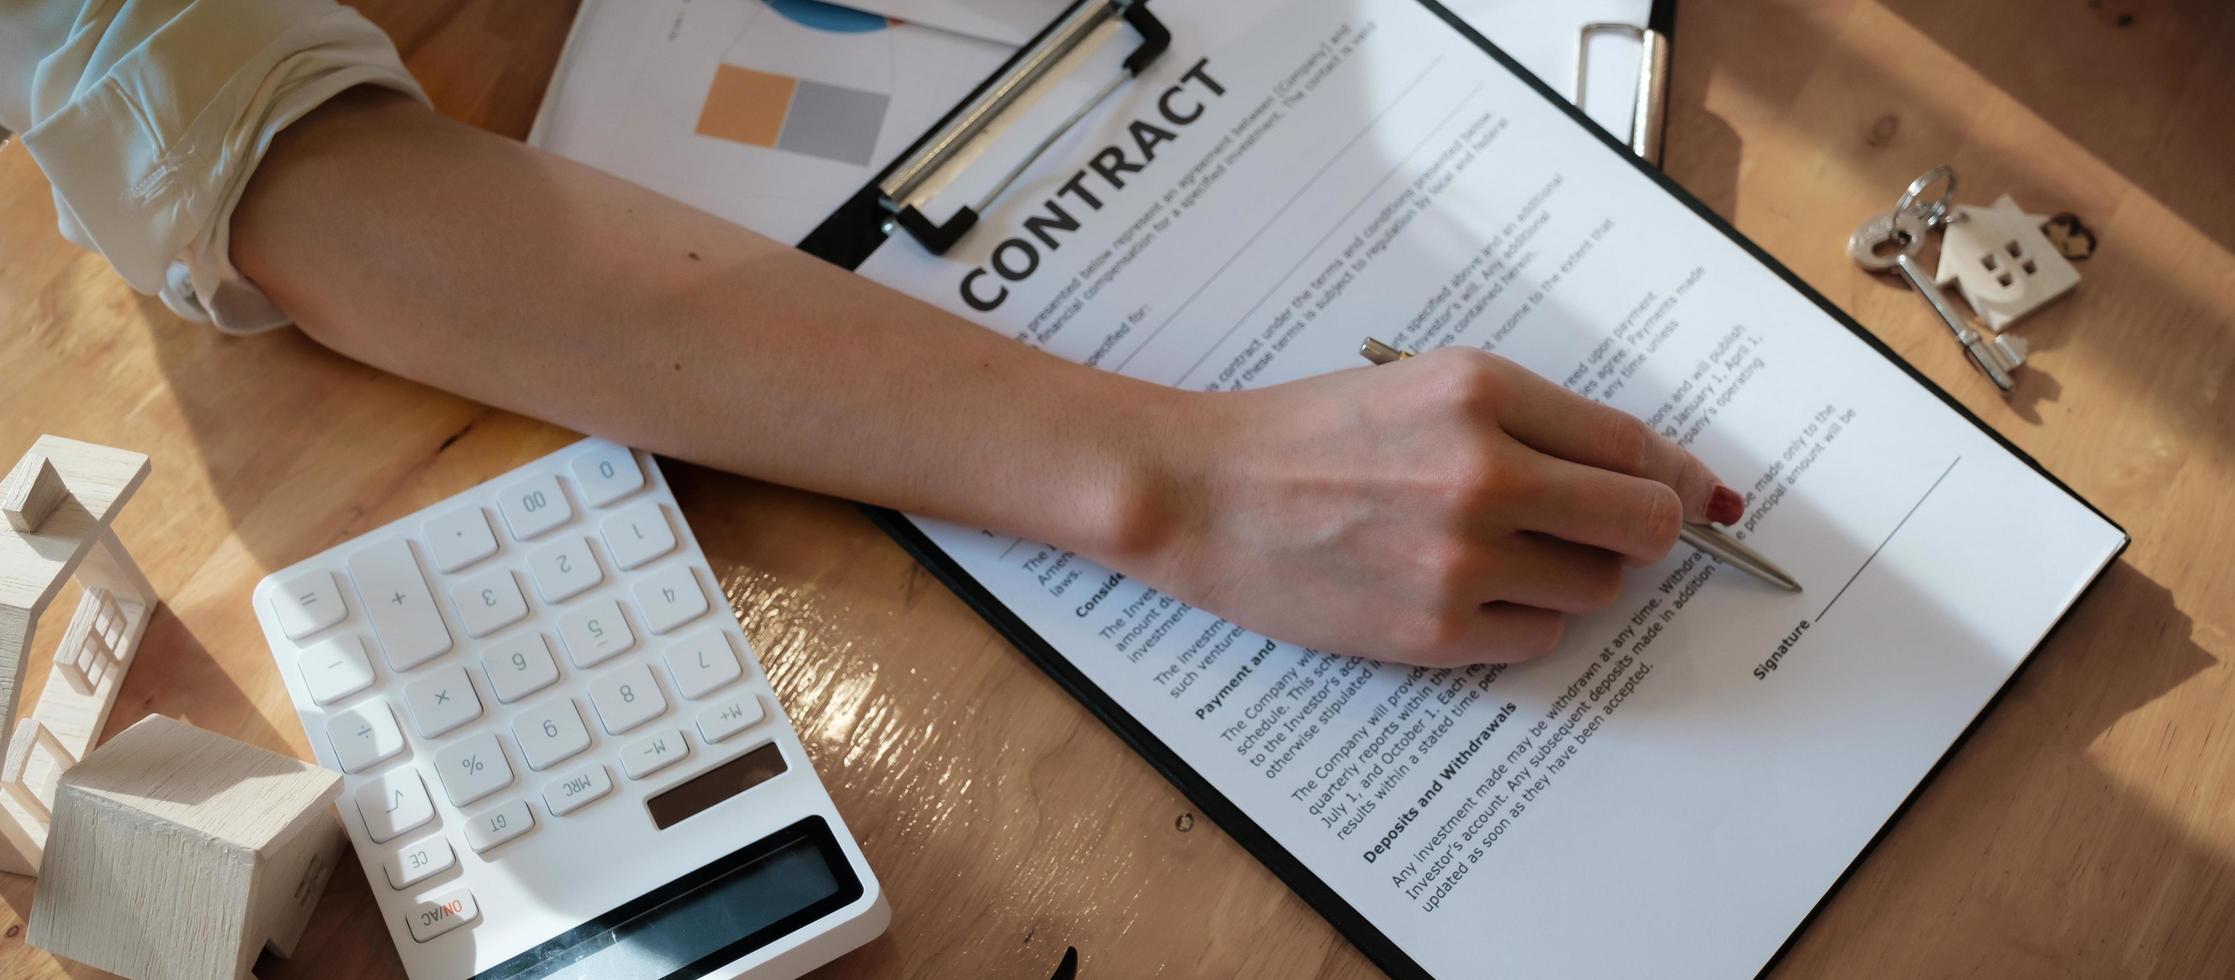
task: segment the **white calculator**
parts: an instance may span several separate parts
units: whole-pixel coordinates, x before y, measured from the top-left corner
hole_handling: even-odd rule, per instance
[[[812,768],[651,456],[593,438],[267,577],[255,588],[254,607],[320,762],[344,775],[338,808],[408,974],[415,979],[796,977],[880,935],[890,918],[881,889]]]

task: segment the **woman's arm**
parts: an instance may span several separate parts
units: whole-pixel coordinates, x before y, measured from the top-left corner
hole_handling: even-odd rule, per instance
[[[495,405],[708,466],[1060,544],[1269,634],[1331,650],[1426,662],[1510,659],[1549,649],[1562,616],[1610,602],[1622,562],[1654,561],[1673,545],[1680,515],[1706,515],[1717,484],[1697,461],[1634,421],[1480,352],[1453,352],[1241,394],[1190,394],[1072,364],[1033,350],[731,224],[574,162],[456,123],[394,94],[363,87],[332,101],[280,134],[232,218],[232,260],[311,336],[349,357]]]

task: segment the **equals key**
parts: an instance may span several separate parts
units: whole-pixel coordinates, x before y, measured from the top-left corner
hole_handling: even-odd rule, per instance
[[[322,569],[314,569],[296,575],[279,584],[271,599],[272,609],[285,635],[291,640],[300,640],[317,633],[341,621],[346,613],[335,579],[331,573]]]

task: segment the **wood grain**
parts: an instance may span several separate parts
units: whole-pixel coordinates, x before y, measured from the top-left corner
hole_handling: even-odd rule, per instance
[[[2215,0],[2065,0],[2016,8],[1989,0],[1722,0],[1682,5],[1665,169],[2131,531],[2136,543],[1789,949],[1780,977],[2235,976],[2235,669],[2235,298],[2235,129],[2225,121],[2235,82],[2235,7]],[[845,503],[683,466],[669,467],[679,498],[819,768],[894,900],[888,934],[826,970],[830,976],[1043,976],[1075,945],[1085,976],[1368,976],[1372,967],[1300,901]],[[156,454],[147,500],[118,524],[164,599],[110,729],[152,710],[306,759],[309,752],[246,599],[258,576],[564,445],[571,434],[382,376],[290,334],[235,341],[178,321],[56,237],[43,183],[20,151],[0,151],[0,457],[49,430]],[[2037,352],[2022,391],[2006,403],[1981,384],[1918,298],[1846,260],[1843,238],[1914,175],[1940,162],[1958,166],[1972,201],[2006,191],[2031,210],[2077,212],[2102,242],[2075,293],[2023,325]],[[524,134],[572,13],[570,4],[367,0],[445,112],[514,137]],[[294,961],[262,963],[260,977],[400,977],[361,874],[338,874]],[[66,967],[23,945],[12,923],[0,943],[0,976],[56,976]],[[21,923],[29,881],[0,880],[0,919]]]

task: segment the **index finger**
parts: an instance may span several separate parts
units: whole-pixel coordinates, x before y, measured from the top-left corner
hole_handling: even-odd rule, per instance
[[[1735,520],[1744,503],[1705,464],[1634,416],[1579,395],[1508,360],[1500,359],[1508,396],[1497,400],[1498,423],[1507,433],[1536,451],[1586,465],[1659,482],[1675,490],[1682,503],[1685,521]]]

